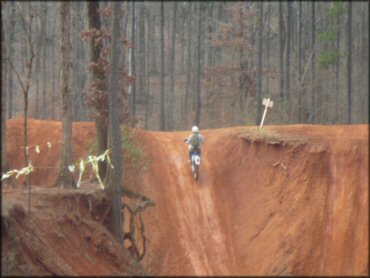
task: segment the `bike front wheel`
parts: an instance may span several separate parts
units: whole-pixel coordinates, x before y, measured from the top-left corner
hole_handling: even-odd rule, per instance
[[[197,180],[199,176],[199,166],[198,165],[194,165],[193,176],[195,180]]]

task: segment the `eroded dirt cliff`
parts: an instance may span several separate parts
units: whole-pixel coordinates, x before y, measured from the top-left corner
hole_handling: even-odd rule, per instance
[[[293,125],[289,126],[268,126],[260,132],[256,127],[237,127],[202,131],[207,141],[204,146],[200,180],[194,182],[187,159],[187,150],[183,140],[189,132],[155,132],[135,131],[143,147],[147,151],[153,162],[143,179],[133,190],[143,193],[156,201],[156,206],[143,214],[147,232],[148,250],[141,264],[147,273],[157,275],[354,275],[368,275],[368,125],[334,126]],[[104,210],[104,200],[97,194],[99,186],[88,184],[76,191],[50,187],[55,177],[60,155],[61,123],[30,120],[29,133],[30,146],[38,144],[43,148],[40,153],[31,152],[31,159],[36,168],[32,176],[34,184],[32,216],[28,216],[28,192],[26,188],[2,187],[2,194],[2,272],[10,274],[30,274],[88,275],[143,274],[143,270],[126,251],[118,246],[99,219]],[[8,120],[8,152],[11,169],[23,167],[22,138],[22,120]],[[74,123],[74,160],[87,155],[95,135],[93,123]],[[45,148],[47,141],[52,142],[53,148]]]

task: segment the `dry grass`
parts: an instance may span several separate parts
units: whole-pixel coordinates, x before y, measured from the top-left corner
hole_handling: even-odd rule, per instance
[[[307,144],[309,139],[288,133],[281,133],[267,129],[260,129],[257,127],[254,128],[250,128],[240,132],[239,137],[251,143],[256,142],[262,142],[273,145],[283,145],[281,146],[289,145],[293,145],[295,146]]]

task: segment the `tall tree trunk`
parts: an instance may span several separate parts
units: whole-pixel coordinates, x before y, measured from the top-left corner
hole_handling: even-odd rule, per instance
[[[192,53],[191,47],[192,37],[192,18],[191,20],[192,15],[191,10],[192,12],[192,2],[188,2],[188,30],[187,47],[186,54],[187,52],[186,60],[187,58],[186,75],[186,85],[185,90],[184,107],[184,111],[183,118],[187,118],[188,114],[189,94],[191,79],[192,57],[191,53]]]
[[[75,93],[72,98],[73,102],[72,108],[73,110],[73,116],[75,121],[79,121],[84,120],[85,116],[85,107],[83,103],[83,92],[85,87],[86,75],[85,71],[83,67],[86,63],[85,58],[85,52],[83,43],[80,36],[72,36],[71,39],[74,46],[75,51],[73,51],[73,59],[79,62],[73,63],[72,69],[74,72],[82,73],[77,75],[73,75],[72,87],[75,88]],[[71,11],[75,14],[71,14],[73,19],[71,23],[76,28],[78,32],[82,31],[83,25],[80,20],[83,16],[82,8],[83,2],[72,2]]]
[[[310,106],[311,121],[310,121],[312,124],[315,123],[316,106],[315,99],[315,83],[316,85],[315,78],[315,39],[316,23],[315,6],[315,2],[311,2],[312,7],[311,12],[311,20],[312,25],[311,32],[311,38],[313,53],[312,52],[311,81],[311,108]]]
[[[61,39],[61,50],[60,54],[61,59],[60,78],[60,83],[62,103],[62,121],[63,125],[62,144],[62,153],[59,174],[54,184],[56,186],[60,185],[61,187],[76,188],[76,185],[72,174],[67,167],[73,163],[72,152],[72,104],[69,83],[70,61],[71,44],[70,41],[70,1],[62,1],[60,4],[60,17]]]
[[[256,29],[252,24],[249,28],[250,32],[251,50],[251,52],[253,52],[255,51],[256,35]],[[249,7],[247,8],[253,10],[254,10],[257,3],[255,2],[247,2]],[[250,69],[254,69],[255,67],[255,59],[251,58],[253,59],[250,59]]]
[[[146,84],[146,56],[145,33],[145,7],[143,2],[138,5],[138,10],[139,14],[137,20],[138,18],[138,35],[137,46],[138,50],[137,61],[138,65],[137,78],[137,82],[138,88],[136,98],[136,103],[137,107],[136,110],[138,115],[140,115],[141,120],[145,114],[145,106]]]
[[[213,18],[214,2],[213,3],[212,1],[207,3],[209,6],[208,12],[208,16],[210,21],[208,24],[208,50],[207,65],[208,67],[212,67],[213,65],[213,48],[210,42],[212,38],[212,34],[214,29],[213,26]]]
[[[98,155],[103,154],[107,150],[108,144],[108,134],[107,119],[105,115],[101,111],[97,111],[97,115],[95,119],[95,124],[97,140]],[[101,25],[100,16],[98,11],[99,9],[99,1],[93,2],[88,2],[88,11],[89,25],[90,29],[94,29],[101,30]],[[106,91],[107,89],[105,86],[106,76],[104,70],[100,67],[93,67],[93,80],[98,81],[102,84],[99,88],[99,90]],[[95,43],[95,39],[91,39],[90,43],[91,55],[91,61],[94,65],[100,61],[100,57],[102,46]],[[106,169],[107,165],[105,161],[99,161],[99,174],[102,180],[106,177]],[[107,109],[107,107],[102,107],[102,109]]]
[[[150,16],[150,21],[151,23],[149,29],[149,33],[152,34],[153,34],[151,37],[151,41],[150,45],[152,46],[151,49],[150,69],[150,72],[156,74],[158,74],[157,61],[157,55],[158,57],[157,48],[157,43],[156,36],[154,36],[155,25],[156,19],[155,21],[156,17],[155,14],[152,14],[151,18]]]
[[[39,78],[40,73],[41,63],[40,59],[41,47],[42,46],[41,42],[43,38],[42,39],[42,34],[41,37],[38,41],[37,47],[36,62],[36,70],[35,77],[36,89],[35,108],[35,112],[34,117],[37,118],[39,117],[39,107],[40,95],[39,82],[40,76]],[[36,33],[40,33],[39,32],[37,25],[36,26]]]
[[[11,7],[10,28],[10,30],[8,46],[9,55],[8,59],[14,63],[14,40],[16,17],[16,9],[15,2],[11,1],[7,3],[12,6]],[[8,77],[9,75],[8,82],[8,118],[12,118],[13,114],[13,97],[15,93],[13,87],[13,69],[10,67],[8,67]],[[5,47],[5,44],[2,45]]]
[[[267,14],[268,18],[267,19],[267,36],[266,55],[266,59],[265,64],[266,62],[266,68],[270,70],[270,37],[271,31],[270,33],[271,27],[270,28],[271,20],[271,8],[272,4],[270,3],[268,3],[268,7]],[[266,91],[269,95],[270,94],[269,89],[270,82],[270,78],[266,78]]]
[[[46,119],[46,105],[47,107],[46,100],[46,87],[47,81],[48,71],[46,67],[47,53],[48,46],[49,46],[47,42],[47,27],[46,29],[47,15],[46,2],[42,2],[43,11],[42,16],[42,26],[43,24],[42,31],[43,42],[42,45],[42,57],[43,55],[42,62],[42,108],[41,115],[42,119]]]
[[[128,37],[129,17],[129,15],[130,3],[131,2],[127,1],[123,4],[123,12],[124,16],[123,21],[123,36],[126,40]],[[120,54],[121,58],[120,60],[123,65],[123,67],[124,67],[126,71],[130,65],[128,64],[127,59],[127,52],[125,50],[121,55]]]
[[[58,78],[56,72],[57,72],[56,67],[57,69],[58,60],[56,57],[55,53],[55,49],[56,47],[53,39],[53,46],[51,49],[51,57],[50,61],[51,61],[52,74],[51,81],[52,79],[52,84],[51,97],[50,95],[51,101],[51,115],[53,120],[57,119],[56,118],[55,106],[56,98],[56,92],[55,94],[56,88],[56,84],[55,80]],[[52,34],[55,34],[56,32],[56,21],[53,22]]]
[[[219,2],[218,3],[218,9],[217,16],[217,20],[222,21],[224,20],[224,16],[225,12],[224,11],[224,7],[226,4],[226,3],[221,1]],[[220,64],[222,60],[222,50],[220,49],[216,49],[215,52],[214,66],[216,66]]]
[[[162,0],[160,3],[160,37],[161,43],[160,41],[161,46],[160,65],[161,68],[160,73],[160,91],[161,89],[160,98],[160,130],[164,131],[165,129],[165,116],[164,95],[164,4]]]
[[[198,127],[200,125],[201,109],[201,75],[202,71],[201,67],[202,63],[201,61],[202,57],[202,47],[201,43],[202,25],[202,1],[197,4],[199,5],[198,12],[198,24],[197,45],[197,69],[196,90],[196,96],[195,100],[196,100],[195,119],[195,123]]]
[[[239,76],[239,104],[240,114],[243,115],[245,98],[246,94],[246,85],[245,78],[247,69],[246,66],[247,63],[246,58],[244,54],[244,47],[245,47],[242,43],[239,48],[239,58],[240,70],[241,74]],[[238,36],[242,41],[244,37],[244,29],[243,22],[244,21],[240,20],[239,25],[240,25],[239,30],[239,35]],[[240,8],[239,13],[241,19],[243,18],[243,14],[242,9],[241,10]],[[238,111],[234,113],[238,114]]]
[[[171,42],[170,64],[170,73],[171,77],[170,82],[170,95],[169,99],[170,99],[169,103],[168,128],[169,130],[173,130],[175,127],[174,115],[175,103],[175,88],[176,66],[175,58],[176,42],[176,33],[177,15],[177,11],[178,3],[176,0],[174,3],[173,20],[173,24]]]
[[[2,66],[1,79],[2,77],[1,88],[1,97],[2,95],[1,102],[1,158],[1,173],[7,172],[9,167],[8,165],[7,152],[7,133],[6,110],[6,99],[7,91],[6,84],[7,84],[6,80],[8,68],[6,59],[7,57],[5,40],[3,22],[3,18],[1,21],[1,43],[2,45],[1,50]],[[2,11],[4,7],[4,2],[0,2]]]
[[[132,45],[131,52],[131,76],[134,76],[135,80],[131,86],[131,127],[135,127],[136,123],[136,80],[137,76],[136,71],[136,22],[136,14],[135,7],[136,9],[136,4],[133,0],[133,2],[131,2],[131,14],[132,18],[131,33],[131,41]]]
[[[363,75],[362,76],[363,88],[369,88],[369,38],[368,34],[369,30],[369,3],[367,2],[363,2],[363,17],[362,40],[362,58],[363,56],[365,62],[360,64],[362,64],[363,68],[361,71]],[[364,90],[365,94],[364,109],[368,113],[363,113],[364,119],[363,117],[363,122],[365,123],[369,123],[369,100],[370,96],[366,90]]]
[[[286,52],[286,66],[285,70],[286,74],[285,83],[285,93],[287,94],[286,97],[289,101],[290,97],[289,98],[290,83],[290,65],[291,47],[290,49],[291,43],[291,2],[287,1],[287,27]]]
[[[259,15],[260,20],[259,29],[258,55],[258,62],[257,66],[258,68],[257,70],[258,74],[257,95],[257,110],[256,125],[257,125],[261,122],[262,110],[262,63],[263,43],[263,3],[261,0],[260,4]]]
[[[24,31],[26,32],[27,42],[28,45],[30,50],[30,57],[28,62],[27,63],[27,75],[26,84],[23,90],[24,104],[24,152],[25,166],[27,167],[29,163],[28,142],[28,99],[29,89],[31,85],[32,77],[33,62],[35,57],[33,41],[32,32],[32,22],[34,18],[31,14],[31,2],[29,2],[29,22],[26,27],[26,25],[25,21],[23,22],[24,26]]]
[[[283,16],[282,1],[280,1],[279,4],[279,55],[280,75],[280,97],[283,101],[284,99],[284,70],[283,66],[284,52],[284,27]]]
[[[27,62],[29,58],[28,55],[27,47],[28,43],[26,36],[23,37],[22,48],[22,60],[21,58],[22,63],[21,72],[22,70],[22,75],[26,74]],[[26,10],[27,5],[23,5],[23,9],[20,12],[22,17],[25,18],[26,18],[27,11]],[[23,24],[22,22],[21,24]]]
[[[338,61],[336,64],[336,74],[335,72],[336,78],[336,86],[335,86],[337,94],[338,94],[336,98],[335,115],[335,122],[337,123],[339,120],[339,111],[338,113],[339,105],[340,93],[339,88],[340,78],[339,80],[340,72],[340,60],[338,60]],[[338,12],[337,17],[337,25],[338,31],[336,41],[336,48],[339,54],[340,52],[340,39],[341,35],[340,20],[340,15]]]
[[[181,18],[179,31],[181,49],[180,51],[181,55],[180,60],[180,71],[182,74],[185,70],[185,53],[186,49],[185,40],[185,24],[186,18],[184,10],[184,6],[181,6],[182,4],[179,6],[181,7],[180,12],[181,10],[180,18],[180,20]]]
[[[152,22],[151,20],[152,16],[149,9],[148,11],[147,9],[147,19],[148,17],[147,24],[147,31],[148,29],[147,36],[147,43],[146,68],[146,85],[145,106],[145,128],[147,131],[149,124],[150,104],[149,106],[150,100],[149,101],[150,96],[150,66],[151,56],[152,54],[150,48],[151,50],[151,39],[152,35],[150,31],[151,26]]]
[[[301,1],[298,3],[299,7],[298,30],[298,96],[297,94],[298,102],[298,121],[301,122],[302,120],[302,92],[301,94],[302,86],[302,80],[302,52],[302,3]]]
[[[164,20],[166,21],[167,18],[168,22],[167,20],[167,25],[165,24],[167,27],[167,41],[169,41],[171,35],[170,30],[171,32],[170,28],[171,24],[170,25],[170,20],[171,16],[170,15],[171,11],[170,10],[172,9],[168,8],[167,9],[168,13],[167,17],[165,16]],[[169,61],[168,59],[167,70],[168,70],[169,65]],[[166,11],[166,10],[165,6],[164,9],[164,15]]]
[[[138,72],[137,76],[138,84],[138,89],[136,101],[137,109],[138,113],[141,117],[145,117],[145,107],[146,85],[146,56],[145,33],[145,7],[143,2],[140,2],[139,6],[138,27]]]
[[[352,3],[350,0],[348,3],[348,8],[347,29],[347,33],[348,35],[347,39],[348,47],[347,68],[347,97],[348,101],[347,112],[347,123],[350,124],[352,123]]]
[[[124,237],[123,232],[123,216],[121,199],[122,201],[122,188],[121,184],[123,175],[122,170],[123,163],[122,156],[120,120],[120,116],[119,97],[117,93],[120,90],[119,85],[119,65],[120,43],[120,24],[119,20],[121,3],[118,1],[114,2],[113,17],[112,53],[112,70],[110,83],[109,104],[109,109],[111,129],[110,127],[112,142],[112,162],[114,166],[111,186],[112,188],[112,210],[110,220],[110,230],[113,235],[122,246]]]

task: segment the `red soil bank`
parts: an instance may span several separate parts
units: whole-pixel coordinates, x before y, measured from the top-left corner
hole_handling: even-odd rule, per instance
[[[193,181],[187,159],[187,150],[183,140],[189,132],[154,132],[136,131],[141,143],[153,160],[152,166],[146,173],[140,187],[131,188],[156,200],[156,206],[144,212],[148,239],[148,250],[143,262],[144,270],[155,275],[344,275],[368,275],[368,125],[337,126],[293,125],[289,126],[267,126],[261,132],[255,127],[237,127],[204,131],[205,141],[200,180]],[[3,188],[3,227],[3,250],[2,261],[7,273],[40,274],[45,273],[88,275],[95,274],[142,273],[140,267],[114,242],[97,218],[101,212],[93,204],[103,204],[102,200],[91,193],[96,189],[87,186],[77,191],[48,188],[55,178],[57,169],[40,167],[58,167],[60,158],[61,123],[30,120],[29,144],[44,146],[39,154],[31,151],[31,160],[37,169],[32,176],[34,187],[33,217],[23,216],[22,210],[13,204],[18,203],[28,210],[27,190]],[[8,121],[8,147],[9,161],[11,169],[23,167],[22,138],[22,119]],[[74,123],[74,161],[86,155],[95,135],[93,123]],[[50,257],[40,251],[41,245],[49,247]],[[51,149],[45,148],[47,140],[53,143]],[[33,245],[26,240],[34,238]]]

